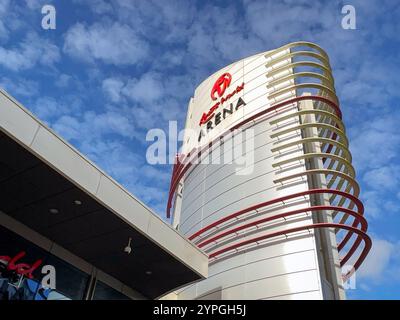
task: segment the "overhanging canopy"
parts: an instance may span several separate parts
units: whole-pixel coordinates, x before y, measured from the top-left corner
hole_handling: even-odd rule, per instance
[[[2,90],[0,96],[0,210],[6,214],[19,221],[132,288],[150,298],[154,298],[185,284],[203,278],[207,275],[208,260],[206,256],[145,206],[53,132],[37,120],[25,109]],[[129,238],[132,238],[132,253],[128,255],[123,251]],[[57,209],[58,213],[51,213],[49,209]],[[77,205],[77,199],[81,204]]]

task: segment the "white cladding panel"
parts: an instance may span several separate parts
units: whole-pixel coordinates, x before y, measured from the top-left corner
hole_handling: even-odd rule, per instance
[[[306,177],[300,178],[290,185],[281,185],[274,182],[279,177],[305,171],[304,161],[300,160],[296,165],[284,168],[273,167],[273,163],[291,157],[303,154],[303,149],[295,147],[281,155],[272,152],[276,139],[270,137],[278,128],[270,123],[276,115],[275,111],[263,118],[247,125],[243,139],[227,138],[222,146],[214,144],[203,156],[213,160],[212,162],[193,165],[186,175],[183,186],[179,230],[188,237],[197,231],[230,214],[260,203],[297,192],[308,190],[308,182]],[[178,299],[271,299],[275,298],[294,299],[311,298],[322,299],[321,283],[314,235],[313,231],[306,231],[294,235],[282,236],[246,245],[237,250],[224,253],[215,260],[210,260],[209,277],[202,281],[184,288],[178,291]],[[225,96],[244,82],[244,89],[227,101],[235,106],[240,96],[247,104],[229,115],[216,127],[209,131],[203,142],[210,142],[221,133],[250,116],[269,107],[267,83],[268,83],[265,52],[232,64],[219,71],[206,80],[196,89],[194,97],[190,103],[186,125],[186,129],[191,129],[197,132],[206,125],[199,126],[199,122],[203,112],[207,113],[214,103],[209,94],[215,82],[223,73],[228,72],[232,75],[232,82],[226,90]],[[204,247],[207,253],[259,236],[273,232],[313,223],[310,211],[286,218],[265,223],[224,237]],[[300,200],[282,202],[248,213],[228,226],[227,230],[256,220],[311,205],[307,196]],[[182,152],[186,154],[197,144],[197,137],[186,135]],[[280,137],[288,142],[301,139],[301,131]],[[286,128],[299,124],[299,118],[294,116],[282,125]],[[279,115],[292,113],[298,110],[297,105],[293,105]],[[231,151],[241,145],[243,152],[236,154]],[[225,164],[224,160],[231,155],[233,163]],[[241,163],[235,163],[242,155],[247,160]],[[287,96],[295,96],[294,91]],[[222,105],[216,112],[222,111]]]

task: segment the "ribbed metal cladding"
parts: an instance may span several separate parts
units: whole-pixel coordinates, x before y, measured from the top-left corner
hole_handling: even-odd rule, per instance
[[[367,234],[367,223],[363,215],[364,209],[359,197],[360,188],[355,179],[355,170],[352,165],[352,159],[327,54],[317,45],[307,42],[297,42],[237,62],[216,73],[230,72],[246,85],[241,96],[250,107],[226,126],[224,134],[229,134],[234,127],[254,131],[254,172],[247,176],[233,175],[235,164],[191,164],[189,160],[197,154],[198,150],[180,156],[173,170],[167,216],[172,208],[178,186],[182,187],[179,193],[182,200],[179,210],[179,225],[181,231],[208,254],[210,259],[210,275],[208,279],[179,291],[178,298],[269,299],[279,298],[342,299],[344,295],[340,266],[351,265],[343,275],[345,281],[361,264],[370,250],[371,241]],[[221,154],[227,151],[218,142],[220,137],[216,136],[201,150],[202,158],[217,151]],[[196,100],[206,100],[202,95],[216,77],[212,76],[197,89],[191,113],[196,112]],[[194,126],[189,119],[185,127]],[[261,99],[252,93],[260,91]]]

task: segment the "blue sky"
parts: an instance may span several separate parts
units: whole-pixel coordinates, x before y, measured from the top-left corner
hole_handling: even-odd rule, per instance
[[[255,53],[272,49],[292,41],[303,40],[315,42],[324,48],[329,54],[357,172],[374,246],[366,262],[357,274],[357,289],[347,291],[349,299],[400,299],[400,159],[399,65],[400,55],[400,2],[393,0],[328,1],[260,0],[249,1],[125,0],[105,1],[101,0],[17,1],[0,0],[0,85],[40,118],[160,215],[164,214],[171,169],[169,166],[151,166],[146,163],[145,155],[148,144],[144,138],[150,128],[168,128],[168,120],[177,120],[182,128],[186,112],[187,103],[194,89],[205,77],[229,63]],[[53,4],[57,12],[57,26],[55,30],[41,29],[41,9],[44,4]],[[355,30],[344,30],[341,26],[341,9],[345,3],[355,6],[357,23]]]

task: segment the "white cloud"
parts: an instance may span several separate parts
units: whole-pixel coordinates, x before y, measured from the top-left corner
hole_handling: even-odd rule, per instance
[[[49,3],[49,1],[47,0],[25,0],[25,2],[28,8],[32,10],[36,10],[41,8],[44,5]]]
[[[6,19],[9,12],[9,7],[10,1],[8,0],[3,0],[1,1],[0,2],[0,39],[7,39],[9,34],[9,32],[6,26],[7,22],[5,21],[8,19]]]
[[[130,65],[143,62],[147,58],[148,48],[148,44],[138,36],[136,32],[132,28],[127,25],[116,22],[108,26],[106,23],[96,23],[89,26],[79,23],[76,24],[69,29],[65,36],[64,51],[68,54],[76,58],[86,61],[102,60],[105,63],[116,65]]]
[[[63,88],[67,87],[72,77],[69,75],[65,74],[61,74],[58,78],[55,83],[56,86],[60,88]]]
[[[378,191],[372,190],[367,190],[362,192],[361,196],[361,200],[362,198],[365,209],[365,213],[366,217],[371,218],[379,218],[382,214],[384,210],[382,205],[386,202],[382,200],[381,195]]]
[[[369,254],[363,264],[360,268],[357,273],[357,277],[361,278],[368,279],[375,281],[380,281],[384,279],[390,263],[390,261],[396,250],[396,245],[386,240],[381,239],[377,238],[373,238],[373,245]]]
[[[101,168],[129,190],[142,201],[149,204],[161,214],[165,210],[166,193],[165,186],[170,180],[169,170],[165,170],[147,165],[136,149],[131,149],[131,141],[124,141],[120,136],[128,137],[127,133],[132,129],[131,124],[125,121],[118,115],[109,112],[98,115],[91,113],[85,113],[82,120],[68,115],[61,117],[53,127],[64,137],[68,140],[76,140],[78,148]]]
[[[160,71],[166,71],[171,68],[175,68],[179,66],[182,66],[184,62],[184,57],[186,53],[182,50],[178,50],[174,49],[176,50],[170,50],[163,53],[159,58],[159,59],[154,60],[153,64],[153,68]]]
[[[121,79],[115,78],[108,78],[102,81],[102,88],[105,93],[110,97],[111,101],[115,102],[119,102],[121,99],[122,88],[124,87],[124,83]]]
[[[179,119],[182,126],[187,103],[196,85],[215,70],[245,56],[297,40],[308,40],[320,44],[329,54],[339,95],[344,111],[346,125],[350,125],[350,142],[356,170],[366,183],[362,187],[362,196],[365,200],[367,214],[376,218],[385,216],[381,213],[395,212],[399,205],[392,199],[384,198],[383,189],[389,186],[395,196],[398,173],[392,170],[392,178],[386,168],[398,158],[400,141],[398,126],[400,119],[394,115],[398,105],[390,104],[390,99],[399,95],[399,78],[396,73],[398,53],[387,50],[379,55],[388,38],[393,48],[398,41],[400,20],[383,19],[390,10],[394,16],[400,10],[390,1],[354,1],[357,10],[358,28],[353,31],[344,31],[340,26],[340,6],[333,2],[283,1],[245,0],[238,4],[204,3],[197,5],[184,0],[170,0],[167,5],[161,0],[141,1],[117,0],[110,2],[99,0],[90,1],[74,0],[75,3],[89,6],[95,14],[96,23],[79,23],[72,25],[64,35],[64,52],[80,61],[108,63],[105,69],[92,63],[85,70],[90,86],[78,90],[80,94],[86,95],[89,102],[85,107],[91,113],[69,113],[65,110],[59,115],[49,102],[37,110],[46,117],[60,117],[51,123],[69,139],[74,139],[109,172],[134,181],[142,174],[129,168],[133,154],[144,160],[135,144],[128,146],[112,141],[110,137],[123,140],[138,136],[142,129],[168,126],[168,120]],[[0,64],[12,70],[28,70],[36,65],[46,65],[41,55],[47,51],[34,49],[38,41],[23,42],[0,47]],[[6,39],[14,23],[22,23],[23,19],[2,18],[0,25],[0,40]],[[97,95],[99,87],[109,99],[104,106],[90,106],[91,95]],[[6,83],[8,87],[17,86],[22,95],[26,86],[26,92],[37,93],[33,82]],[[73,81],[66,75],[56,75],[55,85],[61,88],[71,89]],[[151,193],[163,194],[157,190],[148,190],[150,194],[142,195],[151,201]],[[37,8],[39,1],[28,0],[28,6]],[[131,160],[125,161],[117,153],[125,154]],[[2,5],[9,1],[0,1],[0,16]],[[58,62],[56,56],[46,58]],[[134,187],[142,192],[140,183]],[[155,173],[144,170],[149,176]]]
[[[60,53],[58,47],[46,39],[39,37],[36,33],[30,32],[18,46],[11,49],[8,49],[4,47],[0,47],[0,65],[14,71],[26,70],[34,67],[38,64],[45,66],[52,66],[60,60]]]
[[[63,138],[69,141],[73,140],[74,139],[78,139],[79,136],[86,137],[83,133],[83,128],[77,118],[74,117],[69,115],[65,115],[56,120],[52,125],[53,129],[59,133]]]
[[[398,123],[399,117],[394,114],[390,115],[380,116],[380,118],[368,120],[364,122],[355,122],[349,131],[351,140],[350,141],[350,149],[353,155],[353,161],[358,171],[363,171],[367,169],[372,169],[381,167],[393,162],[396,157],[398,157],[400,140],[400,134],[398,130]]]
[[[1,1],[0,2],[0,15],[6,14],[8,12],[10,1],[8,0],[3,0]]]
[[[364,174],[363,179],[368,186],[373,189],[382,190],[394,189],[397,190],[399,186],[400,180],[400,174],[397,173],[400,172],[400,165],[390,165],[388,166],[383,166],[369,171]]]
[[[378,188],[366,188],[361,194],[361,198],[364,204],[365,208],[365,215],[370,221],[374,221],[371,219],[378,219],[382,218],[387,219],[397,215],[400,210],[400,204],[398,200],[392,200],[392,192],[385,192],[385,190],[381,190]]]
[[[140,169],[142,175],[148,179],[152,180],[154,183],[154,185],[163,186],[167,185],[170,181],[170,176],[169,172],[166,172],[154,166],[148,165],[143,165]]]
[[[85,122],[89,125],[91,129],[100,134],[98,135],[111,134],[117,134],[123,137],[130,138],[134,138],[136,132],[133,123],[123,114],[110,111],[101,114],[97,114],[93,112],[86,112],[84,115]]]
[[[169,0],[167,5],[164,1],[157,0],[145,1],[117,0],[113,4],[117,18],[124,23],[128,24],[146,38],[159,43],[178,44],[182,44],[186,42],[188,38],[188,29],[195,19],[203,14],[196,6],[193,2],[185,0]]]
[[[94,139],[83,139],[80,145],[81,150],[92,160],[102,168],[106,172],[122,184],[126,186],[130,182],[136,183],[140,178],[140,165],[142,161],[138,155],[134,151],[129,148],[129,146],[120,140],[111,138],[101,138],[97,137]],[[106,158],[103,154],[107,154]]]
[[[151,72],[145,74],[138,79],[130,79],[122,90],[125,96],[129,97],[132,101],[143,102],[147,104],[153,103],[157,101],[162,97],[164,97],[166,93],[164,89],[162,81],[162,76],[159,74]]]
[[[124,109],[124,112],[135,119],[136,126],[145,129],[168,127],[168,120],[183,120],[185,117],[185,113],[182,109],[182,105],[188,103],[181,97],[185,95],[190,96],[191,92],[191,79],[186,76],[172,76],[164,77],[159,73],[151,71],[138,78],[119,78],[115,77],[105,79],[102,83],[102,87],[103,91],[113,103],[118,103],[118,106],[111,107],[111,109],[120,110]]]
[[[64,110],[62,108],[53,97],[39,97],[36,101],[36,102],[32,108],[33,112],[37,115],[39,119],[48,121],[49,120],[63,113]]]
[[[354,122],[349,132],[350,140],[350,149],[352,153],[354,166],[359,174],[362,178],[358,182],[363,182],[361,196],[365,205],[366,216],[376,219],[384,218],[388,215],[397,213],[400,209],[400,204],[397,200],[393,200],[392,195],[396,193],[400,185],[400,168],[396,161],[399,155],[400,135],[398,128],[399,117],[395,113],[377,117],[371,116],[372,120]]]
[[[268,41],[268,47],[278,46],[291,41],[295,38],[306,38],[310,33],[310,27],[318,21],[323,21],[325,17],[330,19],[329,16],[324,14],[326,9],[318,3],[315,3],[311,6],[303,1],[289,4],[284,2],[274,1],[244,1],[246,21],[255,35],[264,40]],[[319,15],[315,16],[315,11],[319,11]],[[326,7],[330,7],[327,3]]]
[[[53,128],[68,140],[74,140],[79,143],[84,138],[85,141],[91,141],[106,138],[107,135],[115,135],[124,138],[132,139],[137,137],[136,127],[130,118],[127,117],[124,113],[114,110],[110,110],[102,113],[96,113],[92,111],[87,111],[82,114],[82,116],[73,116],[65,114],[54,121]]]
[[[0,39],[7,39],[9,34],[9,33],[4,23],[0,19]]]
[[[30,100],[32,101],[29,105],[31,110],[40,120],[44,121],[50,125],[52,124],[61,117],[68,115],[80,114],[82,107],[82,101],[79,97],[74,95],[66,94],[61,99],[57,99],[52,96],[48,96],[44,95],[40,96],[35,100]]]
[[[3,77],[0,80],[0,87],[4,88],[6,91],[12,95],[16,96],[25,97],[33,97],[39,94],[39,88],[37,82],[30,80],[25,79],[21,77],[17,80]]]
[[[74,3],[84,4],[89,5],[91,10],[95,13],[97,14],[101,14],[112,13],[113,9],[113,7],[111,3],[104,0],[93,0],[89,1],[83,0],[73,0]]]
[[[192,34],[188,42],[188,51],[191,55],[194,60],[203,63],[201,64],[209,63],[213,61],[217,60],[218,55],[214,46],[213,36],[210,37],[210,33],[205,30],[203,25],[197,24],[192,28]]]
[[[143,107],[137,106],[136,106],[131,109],[131,113],[133,117],[134,117],[137,124],[140,128],[148,129],[157,128],[161,125],[159,115],[155,114]],[[161,110],[161,106],[157,105],[160,108]]]
[[[166,204],[167,193],[165,187],[157,187],[150,185],[150,186],[142,183],[134,184],[128,184],[128,187],[132,192],[135,195],[142,201],[145,203],[151,203],[151,207],[160,215],[164,215]]]
[[[150,71],[137,78],[131,78],[115,77],[107,78],[102,81],[102,88],[105,94],[114,102],[120,102],[123,98],[127,98],[131,101],[146,105],[150,105],[170,98],[186,101],[185,96],[190,97],[192,94],[193,80],[190,76],[184,75],[173,75],[165,76],[158,72]],[[152,108],[148,111],[155,111],[157,108]]]

